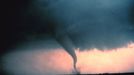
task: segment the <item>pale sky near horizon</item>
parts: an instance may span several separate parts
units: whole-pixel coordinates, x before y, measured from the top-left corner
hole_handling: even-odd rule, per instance
[[[72,72],[73,67],[72,66],[72,61],[73,63],[71,56],[61,48],[47,50],[45,47],[46,43],[40,43],[39,41],[38,45],[33,45],[31,44],[31,46],[26,44],[22,47],[17,49],[19,50],[15,51],[14,51],[3,56],[4,68],[6,71],[14,75],[44,75],[67,74],[71,74]],[[102,51],[95,49],[82,51],[76,50],[76,53],[78,58],[77,67],[81,74],[90,73],[117,73],[130,72],[134,72],[134,50],[134,43],[132,43],[128,45],[128,46],[116,49],[110,50]],[[61,46],[59,44],[54,41],[48,40],[47,43],[52,46],[53,45]],[[34,44],[34,42],[31,43],[33,43]]]

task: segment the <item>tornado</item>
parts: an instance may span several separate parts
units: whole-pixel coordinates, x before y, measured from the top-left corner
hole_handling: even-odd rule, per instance
[[[56,39],[60,45],[64,48],[66,52],[68,52],[71,57],[72,57],[73,61],[73,65],[74,71],[73,69],[72,73],[79,74],[79,73],[76,67],[77,59],[77,57],[75,51],[75,47],[73,43],[67,34],[63,34],[65,35],[62,35],[58,37],[56,37]]]

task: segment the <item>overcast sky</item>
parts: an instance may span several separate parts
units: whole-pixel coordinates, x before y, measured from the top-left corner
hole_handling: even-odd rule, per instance
[[[6,29],[5,35],[8,35],[4,37],[5,41],[1,41],[4,43],[11,44],[15,44],[16,40],[18,42],[17,45],[13,45],[14,50],[7,49],[10,51],[8,54],[3,55],[3,60],[4,68],[8,72],[14,75],[28,75],[33,74],[31,75],[58,74],[65,74],[72,73],[72,59],[70,55],[64,50],[60,44],[58,44],[54,38],[45,37],[54,31],[53,29],[54,27],[55,31],[57,35],[65,34],[69,35],[70,38],[76,47],[80,49],[80,52],[76,51],[78,58],[78,62],[77,66],[81,73],[92,73],[115,72],[125,72],[134,71],[133,66],[134,66],[133,53],[132,55],[134,49],[133,44],[129,45],[130,42],[134,42],[134,25],[132,21],[134,20],[132,12],[134,12],[133,0],[35,0],[30,6],[26,12],[22,7],[21,14],[17,17],[21,17],[20,21],[13,19],[9,25],[5,25],[9,28],[5,27]],[[23,43],[19,42],[15,39],[18,38],[24,39]],[[53,26],[50,30],[51,26],[47,26],[47,21],[51,22]],[[102,49],[107,50],[102,53]],[[16,18],[15,16],[13,13],[13,18]],[[117,48],[117,52],[113,51]],[[7,40],[7,36],[9,36],[8,38]],[[95,48],[96,50],[92,50]],[[23,7],[23,2],[22,5]]]

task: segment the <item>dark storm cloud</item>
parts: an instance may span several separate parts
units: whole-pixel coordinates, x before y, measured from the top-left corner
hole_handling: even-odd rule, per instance
[[[119,0],[115,1],[111,0],[100,0],[102,1],[96,0],[83,0],[85,1],[77,0],[65,0],[63,1],[58,3],[53,7],[50,8],[50,10],[54,13],[52,13],[56,20],[59,26],[58,32],[64,33],[66,30],[68,33],[74,41],[77,47],[86,48],[93,48],[95,47],[103,49],[104,48],[110,48],[119,47],[123,45],[124,45],[130,41],[133,41],[133,25],[130,21],[130,10],[134,10],[130,7],[132,7],[133,1],[131,0]],[[52,1],[51,3],[53,4]]]

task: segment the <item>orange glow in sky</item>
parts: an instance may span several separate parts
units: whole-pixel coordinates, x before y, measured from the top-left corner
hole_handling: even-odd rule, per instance
[[[6,59],[6,64],[11,67],[7,67],[7,70],[12,72],[13,73],[20,74],[24,72],[30,74],[36,75],[40,73],[42,73],[39,75],[46,75],[51,74],[49,75],[60,74],[68,74],[72,73],[73,66],[72,68],[73,62],[71,56],[65,51],[61,48],[60,49],[50,50],[47,51],[42,49],[33,51],[26,51],[14,52],[6,56],[8,57],[4,58]],[[134,72],[134,43],[130,43],[125,47],[109,50],[107,50],[101,51],[97,49],[87,50],[81,51],[77,49],[76,52],[78,58],[77,67],[81,74],[88,73],[117,73],[122,72],[120,73],[127,72]],[[8,61],[9,60],[11,61]]]

